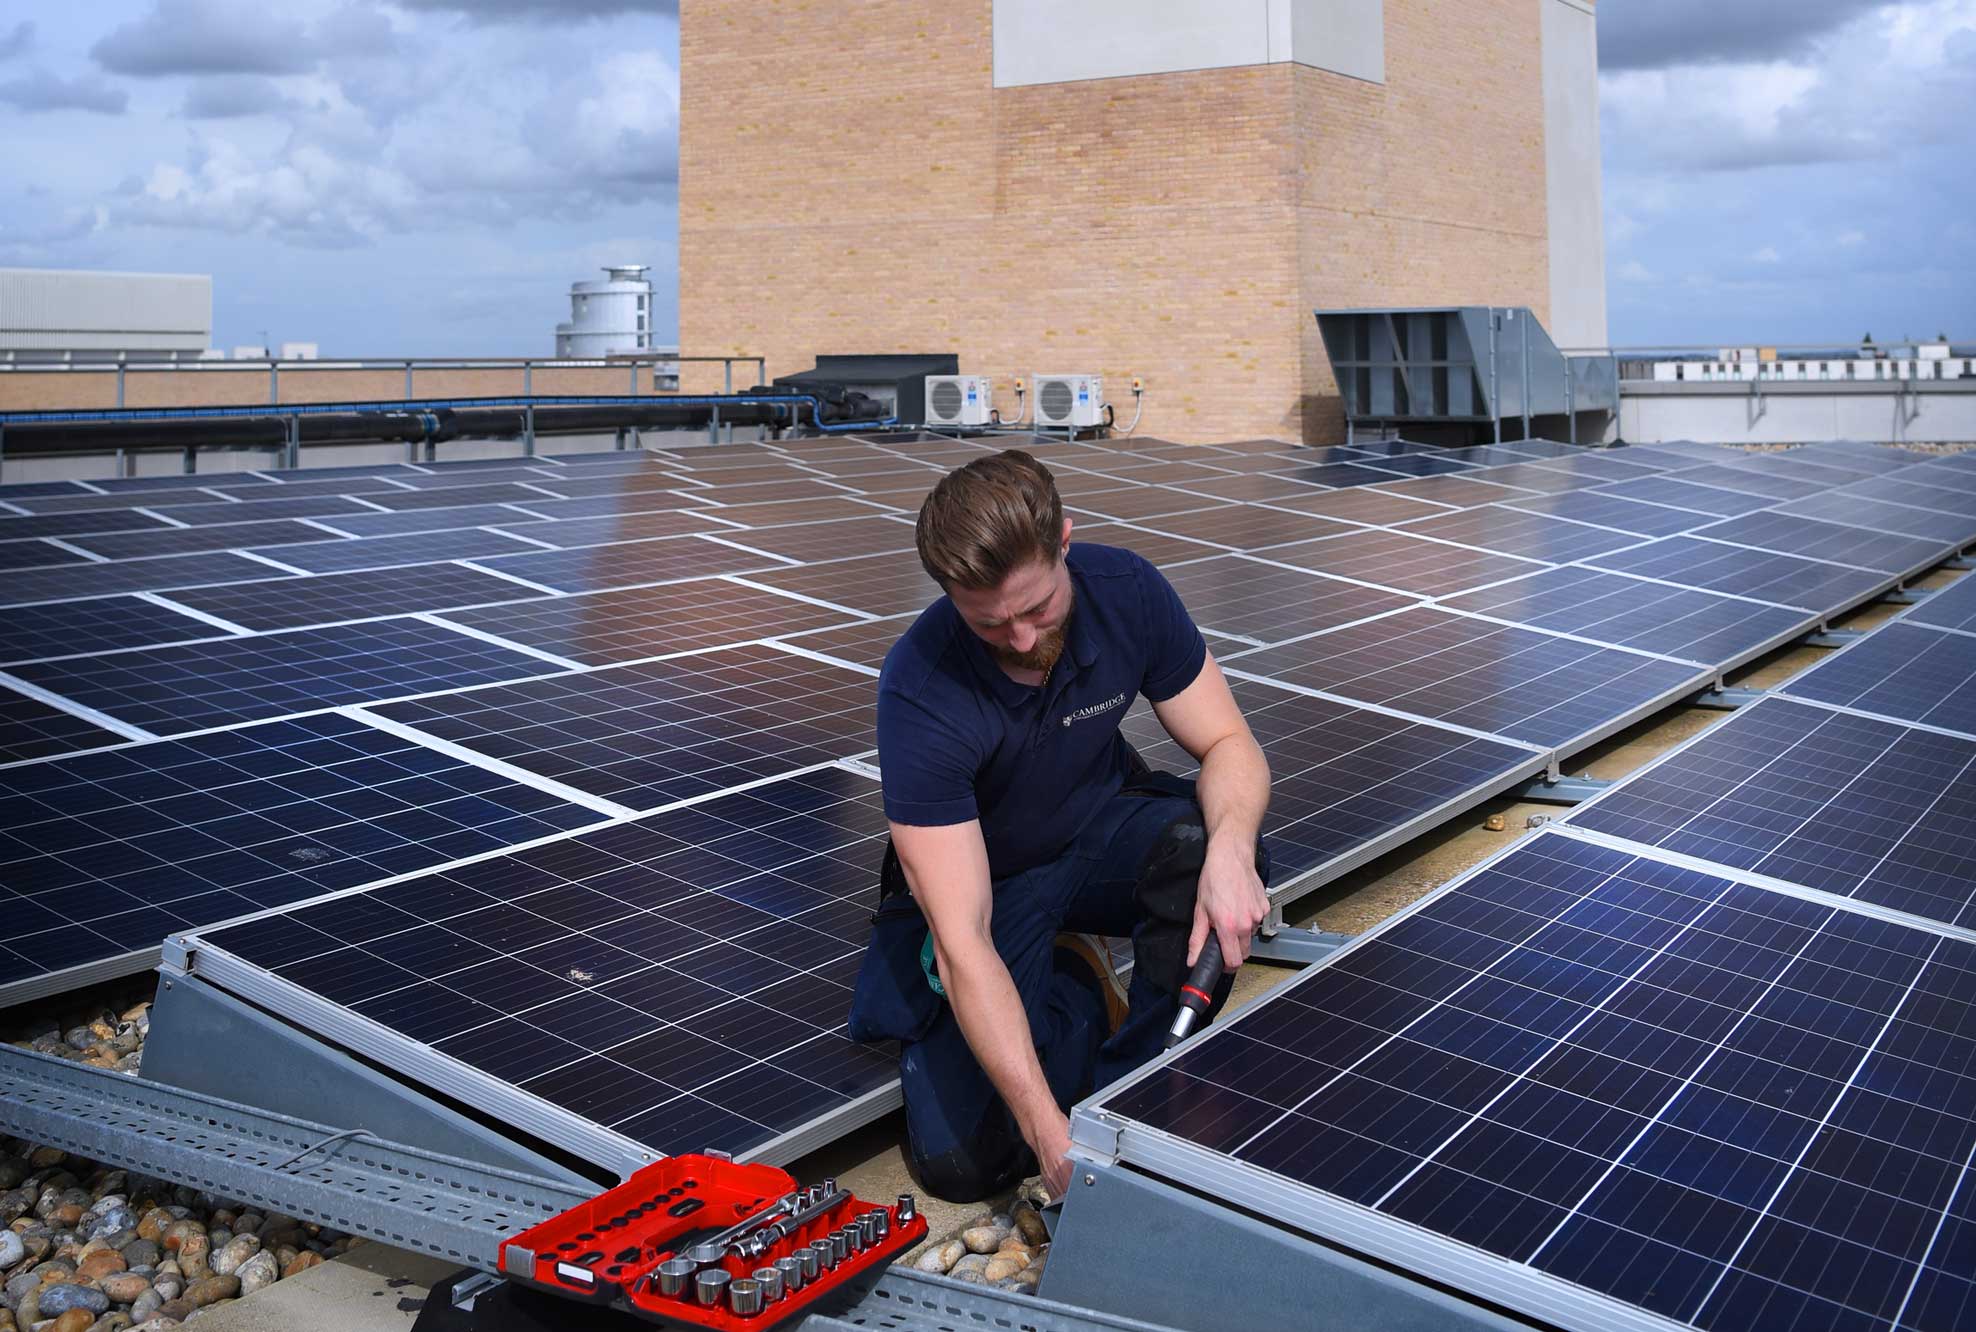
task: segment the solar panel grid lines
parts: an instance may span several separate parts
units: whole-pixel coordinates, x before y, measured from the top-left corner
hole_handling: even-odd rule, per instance
[[[1679,535],[1580,561],[1583,565],[1793,606],[1827,615],[1836,614],[1882,592],[1899,580],[1885,573],[1712,541],[1697,536]]]
[[[1493,483],[1480,476],[1442,476],[1410,479],[1388,483],[1380,483],[1377,488],[1382,493],[1464,508],[1487,503],[1506,503],[1535,497],[1536,493],[1517,487]]]
[[[783,649],[810,653],[873,672],[881,667],[886,653],[917,617],[916,612],[886,617],[856,620],[833,628],[775,635],[771,640]]]
[[[916,534],[914,524],[883,515],[875,514],[861,517],[763,527],[736,528],[703,536],[798,563],[811,564],[862,555],[873,555],[914,550]]]
[[[138,530],[168,530],[173,526],[157,515],[147,514],[135,509],[122,508],[69,514],[36,515],[28,514],[0,518],[0,541],[41,537]]]
[[[544,595],[458,563],[442,562],[282,580],[275,582],[177,590],[169,595],[153,593],[171,608],[207,615],[251,633],[301,627],[320,627],[395,617],[399,615],[538,598]]]
[[[1778,503],[1773,497],[1686,481],[1677,476],[1658,475],[1647,478],[1602,485],[1594,493],[1724,517],[1736,516],[1768,508]]]
[[[1934,591],[1918,604],[1907,609],[1900,618],[1907,622],[1966,633],[1976,633],[1976,578],[1964,576],[1952,584]]]
[[[894,1062],[839,1035],[850,997],[848,981],[871,902],[875,840],[885,830],[875,782],[832,767],[662,814],[407,880],[194,941],[212,965],[250,977],[288,1011],[313,1011],[357,1049],[400,1050],[408,1030],[420,1032],[406,1056],[421,1077],[598,1160],[629,1147],[634,1158],[725,1143],[741,1156],[787,1150],[789,1135],[821,1114],[842,1118],[881,1112],[897,1076]],[[438,935],[450,957],[423,977],[392,962]],[[594,1033],[580,1046],[566,1039],[573,1025]],[[703,979],[711,965],[727,988]]]
[[[1188,540],[1208,543],[1232,550],[1256,550],[1364,530],[1358,526],[1305,514],[1242,504],[1231,504],[1197,511],[1134,519],[1132,525]]]
[[[349,716],[321,715],[181,739],[129,745],[0,770],[0,907],[11,927],[0,943],[0,993],[10,1001],[149,966],[164,935],[598,821],[595,813],[405,742]]]
[[[1456,544],[1554,563],[1568,563],[1583,557],[1641,544],[1647,538],[1613,529],[1496,505],[1487,505],[1397,525],[1391,530],[1442,539]]]
[[[1976,742],[1955,733],[1868,717],[1824,704],[1773,696],[1740,711],[1567,814],[1560,824],[1708,862],[1721,872],[1744,871],[1928,921],[1976,927],[1976,836]]]
[[[1250,553],[1253,557],[1422,597],[1472,590],[1549,567],[1542,561],[1503,554],[1408,531],[1389,529],[1354,531],[1291,544],[1270,546]]]
[[[1352,701],[1383,705],[1425,719],[1465,726],[1478,732],[1562,751],[1584,746],[1673,699],[1702,688],[1713,670],[1590,641],[1420,606],[1266,648],[1231,655],[1227,663],[1244,674],[1310,688]]]
[[[1892,720],[1921,724],[1976,737],[1976,642],[1966,635],[1897,620],[1880,627],[1780,686],[1779,692],[1794,698],[1826,703]]]
[[[1844,487],[1847,493],[1870,499],[1876,499],[1968,517],[1976,517],[1976,493],[1941,485],[1924,484],[1910,479],[1915,468],[1880,476]]]
[[[507,555],[471,556],[470,567],[525,580],[529,584],[563,592],[585,592],[663,583],[724,573],[761,573],[800,567],[796,561],[758,551],[706,534],[691,534],[595,546]]]
[[[1705,464],[1663,474],[1671,479],[1766,496],[1778,501],[1802,498],[1829,489],[1828,483],[1792,476],[1774,468],[1765,468],[1756,463],[1730,462]]]
[[[1950,554],[1950,547],[1941,541],[1880,533],[1864,528],[1765,511],[1726,519],[1692,531],[1696,537],[1866,569],[1905,574],[1929,566]]]
[[[1073,1135],[1118,1143],[1118,1153],[1213,1194],[1236,1193],[1297,1226],[1441,1279],[1470,1294],[1569,1328],[1854,1325],[1863,1306],[1884,1323],[1923,1287],[1937,1299],[1936,1241],[1957,1201],[1976,1121],[1927,1108],[1957,1099],[1939,1047],[1971,1043],[1954,1024],[1976,978],[1970,945],[1548,833],[1506,851],[1147,1072],[1079,1109]],[[1969,1296],[1967,1273],[1953,1271],[1946,1310]]]
[[[145,733],[38,689],[12,675],[0,674],[0,768],[148,737]]]
[[[1246,556],[1230,554],[1166,567],[1164,573],[1200,627],[1246,639],[1256,646],[1296,638],[1416,604],[1416,598],[1298,569],[1269,564]]]
[[[1853,526],[1895,535],[1930,538],[1954,549],[1976,540],[1976,517],[1918,508],[1908,505],[1865,498],[1841,489],[1777,506],[1772,512]]]
[[[331,534],[293,519],[284,519],[138,531],[127,531],[78,536],[69,543],[92,554],[109,560],[178,555],[332,540]]]
[[[68,602],[51,602],[0,609],[0,665],[65,656],[78,656],[125,648],[190,641],[214,636],[214,626],[149,599],[148,593]]]
[[[80,549],[65,547],[54,539],[44,538],[8,541],[0,545],[0,570],[29,569],[44,569],[102,562],[102,558]]]

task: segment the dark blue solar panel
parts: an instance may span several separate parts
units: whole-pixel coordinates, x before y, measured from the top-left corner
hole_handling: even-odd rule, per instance
[[[1569,471],[1540,466],[1541,459],[1523,458],[1515,461],[1493,466],[1476,474],[1475,479],[1513,487],[1523,491],[1541,494],[1552,494],[1587,488],[1599,484],[1601,478],[1576,476]]]
[[[1976,578],[1965,577],[1950,585],[1935,591],[1917,606],[1907,611],[1903,618],[1910,622],[1976,633]]]
[[[1363,463],[1353,462],[1294,466],[1278,469],[1278,474],[1309,484],[1337,487],[1350,487],[1400,479],[1403,474],[1384,468],[1385,459],[1381,459],[1376,466],[1371,462]]]
[[[1595,483],[1645,479],[1657,474],[1662,468],[1654,464],[1623,459],[1616,454],[1604,452],[1584,452],[1578,454],[1542,461],[1540,466]]]
[[[190,525],[235,524],[251,521],[309,518],[331,519],[340,516],[379,513],[375,507],[340,494],[329,494],[310,496],[261,498],[258,491],[252,503],[216,502],[211,504],[178,506],[169,511],[173,520]]]
[[[124,742],[125,737],[13,689],[0,685],[0,765],[47,757]]]
[[[504,686],[445,694],[377,707],[378,714],[633,809],[644,809],[874,749],[876,683],[869,675],[763,647],[739,647]]]
[[[1674,537],[1585,561],[1595,567],[1656,578],[1686,586],[1748,597],[1823,613],[1834,613],[1879,590],[1887,582],[1886,574],[1686,537]]]
[[[1567,817],[1571,824],[1950,923],[1976,924],[1976,742],[1780,699],[1767,699],[1735,715],[1691,744]]]
[[[1540,761],[1533,751],[1256,682],[1236,680],[1232,690],[1271,767],[1271,803],[1263,828],[1272,857],[1272,890],[1281,891],[1299,877],[1338,862],[1359,863],[1371,842],[1392,836],[1416,821],[1482,800],[1529,771]],[[1154,769],[1190,775],[1199,766],[1166,732],[1148,706],[1139,705],[1121,729],[1143,758]]]
[[[1897,622],[1882,627],[1784,685],[1789,694],[1914,722],[1955,730],[1976,736],[1976,637]]]
[[[404,512],[348,514],[324,520],[326,525],[353,536],[372,537],[400,535],[493,525],[525,523],[538,520],[522,506],[498,505],[466,505],[453,508],[418,509]]]
[[[258,546],[274,546],[300,542],[320,542],[334,539],[320,529],[290,520],[266,522],[239,522],[188,528],[164,528],[152,531],[132,531],[98,535],[84,534],[69,539],[71,543],[112,560],[242,549]]]
[[[455,486],[429,490],[398,490],[370,492],[366,497],[386,508],[396,511],[469,505],[516,503],[530,506],[532,501],[554,499],[554,494],[534,484],[498,483],[486,485]],[[540,485],[546,487],[548,481],[546,477]]]
[[[1771,497],[1779,501],[1800,498],[1829,489],[1829,482],[1798,478],[1780,470],[1753,461],[1746,463],[1708,464],[1669,473],[1672,478],[1696,484],[1708,485]]]
[[[78,533],[165,529],[169,526],[159,518],[130,509],[91,510],[68,514],[17,516],[0,516],[0,541],[50,536],[65,536]]]
[[[119,596],[0,609],[0,664],[56,656],[81,655],[218,636],[222,630],[139,597]]]
[[[1505,501],[1509,506],[1525,511],[1608,527],[1619,531],[1653,537],[1673,535],[1714,521],[1713,515],[1618,498],[1598,491],[1583,490],[1539,497]]]
[[[1918,571],[1940,560],[1948,553],[1941,541],[1893,535],[1858,527],[1769,512],[1728,519],[1698,531],[1696,536],[1889,573],[1905,574]]]
[[[1227,659],[1231,668],[1545,746],[1567,746],[1585,735],[1613,730],[1621,719],[1701,684],[1700,668],[1432,610],[1406,610],[1385,618]]]
[[[1275,1205],[1322,1235],[1346,1206],[1358,1247],[1447,1280],[1460,1252],[1422,1243],[1422,1231],[1510,1261],[1488,1278],[1490,1299],[1584,1332],[1614,1325],[1609,1304],[1562,1299],[1532,1272],[1704,1329],[1887,1327],[1926,1308],[1948,1329],[1972,1287],[1939,1242],[1961,1214],[1976,1125],[1969,1113],[1976,1039],[1965,1018],[1976,998],[1976,946],[1544,833],[1238,1016],[1170,1062],[1106,1098],[1101,1109],[1327,1196],[1330,1210],[1285,1194]]]
[[[1976,516],[1967,516],[1865,498],[1842,488],[1780,506],[1775,512],[1910,536],[1929,538],[1943,545],[1961,545],[1976,540]]]
[[[41,539],[7,541],[0,545],[0,570],[39,568],[87,563],[87,557],[75,551],[68,550]]]
[[[89,493],[81,484],[73,481],[61,480],[46,482],[0,484],[0,501],[10,501],[19,499],[48,496],[77,496]]]
[[[1446,606],[1650,652],[1721,666],[1733,664],[1795,632],[1807,632],[1817,621],[1812,613],[1764,604],[1582,568],[1560,568],[1443,601]]]
[[[1247,638],[1259,644],[1286,640],[1415,604],[1415,598],[1231,554],[1167,567],[1164,572],[1199,626],[1218,632]]]
[[[1965,517],[1976,517],[1976,493],[1941,484],[1926,484],[1914,479],[1918,469],[1906,469],[1899,472],[1852,484],[1845,488],[1848,493],[1874,499],[1956,514]]]
[[[159,943],[166,934],[594,823],[597,814],[340,715],[324,715],[174,741],[163,741],[0,770],[0,914],[8,923],[0,944],[0,988],[66,967],[103,962]]]
[[[457,564],[440,563],[280,580],[272,583],[186,589],[171,593],[168,600],[254,631],[275,630],[537,598],[546,595],[516,583]]]
[[[1230,504],[1194,512],[1144,517],[1133,524],[1191,540],[1244,550],[1252,550],[1363,530],[1349,524],[1292,511],[1267,508],[1246,504]],[[1074,529],[1074,535],[1082,534],[1084,529]]]
[[[646,513],[611,515],[596,518],[532,521],[515,514],[497,521],[503,531],[558,549],[641,540],[666,536],[708,532],[723,533],[745,541],[735,526],[708,515],[715,511],[660,510]]]
[[[1737,516],[1769,507],[1778,502],[1769,496],[1688,482],[1674,477],[1656,476],[1599,487],[1598,493],[1628,499],[1723,516]]]
[[[1643,537],[1497,505],[1487,505],[1410,523],[1397,530],[1536,560],[1562,563],[1640,543]]]
[[[88,598],[140,591],[159,591],[181,587],[268,579],[282,576],[277,569],[234,553],[216,552],[207,554],[102,563],[89,563],[16,572],[0,583],[0,606]]]
[[[368,537],[360,540],[336,540],[323,533],[317,534],[325,539],[305,545],[278,547],[264,552],[269,558],[310,573],[334,573],[509,554],[530,549],[529,545],[499,532],[474,528],[393,536]]]
[[[496,647],[462,633],[411,618],[119,652],[18,666],[13,672],[23,679],[155,734],[169,735],[421,692],[535,675],[554,669],[538,658]]]
[[[241,487],[261,487],[273,484],[266,479],[249,472],[207,474],[168,474],[100,479],[89,482],[92,486],[112,494],[141,493],[195,489],[216,486]]]
[[[1536,561],[1432,541],[1400,531],[1354,531],[1347,534],[1260,551],[1261,558],[1423,596],[1452,594],[1535,571],[1543,566]]]
[[[876,782],[833,767],[673,811],[214,932],[202,942],[265,968],[289,984],[348,1007],[380,1028],[420,1043],[405,1056],[417,1070],[470,1067],[568,1112],[572,1134],[597,1125],[664,1153],[706,1149],[745,1153],[895,1081],[897,1062],[890,1050],[856,1045],[843,1035],[853,981],[869,928],[885,823]],[[508,1105],[506,1092],[475,1103],[495,1115]]]
[[[1417,476],[1466,473],[1475,469],[1471,465],[1427,451],[1395,456],[1381,457],[1373,464],[1382,470]]]
[[[729,573],[752,572],[790,568],[791,562],[772,555],[759,554],[696,536],[684,536],[474,560],[477,566],[566,592],[596,591]]]

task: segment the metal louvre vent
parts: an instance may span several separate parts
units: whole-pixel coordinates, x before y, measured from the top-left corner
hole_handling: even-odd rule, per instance
[[[1060,379],[1046,380],[1039,389],[1038,408],[1044,418],[1054,421],[1068,420],[1072,412],[1074,400],[1071,386],[1065,381]]]
[[[963,395],[959,385],[951,380],[942,380],[934,383],[931,392],[931,404],[934,415],[943,420],[949,420],[959,416],[963,403]]]

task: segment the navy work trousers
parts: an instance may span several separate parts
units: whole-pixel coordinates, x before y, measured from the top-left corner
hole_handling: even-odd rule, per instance
[[[993,884],[992,939],[1019,995],[1044,1075],[1059,1106],[1064,1109],[1158,1054],[1178,1007],[1175,993],[1161,990],[1136,966],[1128,992],[1129,1013],[1117,1033],[1109,1033],[1104,997],[1081,960],[1052,946],[1060,931],[1135,938],[1159,924],[1150,920],[1136,895],[1142,869],[1167,828],[1184,820],[1199,824],[1199,807],[1188,797],[1129,790],[1113,798],[1059,858]],[[901,1046],[901,1070],[911,1165],[923,1188],[952,1201],[971,1201],[987,1196],[1038,1170],[1014,1117],[974,1055],[950,1006],[943,1003],[924,1035]]]

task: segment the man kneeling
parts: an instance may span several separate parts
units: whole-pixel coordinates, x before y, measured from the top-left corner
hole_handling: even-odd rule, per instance
[[[1204,641],[1172,587],[1149,562],[1127,550],[1076,542],[1049,470],[1026,453],[1010,451],[974,461],[944,478],[921,507],[916,535],[921,562],[943,592],[888,653],[879,684],[878,733],[885,809],[891,829],[874,929],[852,1009],[851,1033],[860,1040],[899,1040],[911,1169],[926,1190],[952,1200],[982,1199],[1039,1169],[1053,1195],[1067,1184],[1068,1107],[1159,1053],[1189,967],[1213,929],[1230,972],[1246,957],[1252,931],[1268,910],[1259,826],[1270,796],[1268,766]],[[1194,781],[1148,771],[1118,727],[1142,693],[1166,730],[1201,766]],[[1135,957],[1129,993],[1123,993],[1101,944],[1088,935],[1131,936]],[[1209,1015],[1218,1010],[1232,981],[1225,975]]]

